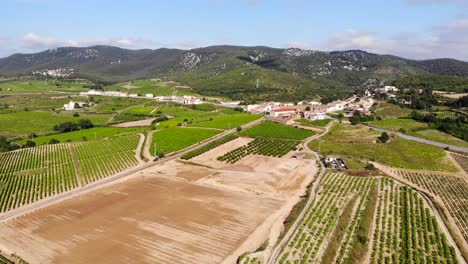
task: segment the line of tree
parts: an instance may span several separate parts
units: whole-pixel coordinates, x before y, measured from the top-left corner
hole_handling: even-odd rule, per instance
[[[82,129],[88,129],[94,127],[94,124],[88,119],[81,119],[77,122],[79,123],[71,122],[66,122],[58,124],[53,127],[54,130],[62,133],[74,131]]]
[[[447,118],[441,119],[437,118],[434,114],[423,114],[417,111],[413,111],[410,116],[414,120],[427,123],[431,126],[441,131],[464,140],[468,142],[468,123],[467,117],[462,115],[454,119],[452,118]]]

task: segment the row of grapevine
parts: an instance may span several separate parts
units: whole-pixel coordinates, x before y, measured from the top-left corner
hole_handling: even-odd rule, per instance
[[[182,159],[187,160],[191,159],[204,153],[219,146],[238,138],[238,136],[234,134],[230,134],[220,139],[210,143],[202,147],[196,149],[185,154],[181,157]]]
[[[408,180],[435,195],[441,198],[444,204],[447,208],[450,214],[454,219],[456,224],[462,233],[465,240],[468,241],[468,183],[463,179],[458,177],[442,175],[435,173],[423,173],[417,172],[397,171],[398,174],[405,179]]]
[[[223,155],[217,158],[220,161],[231,163],[235,163],[245,157],[252,154],[277,157],[281,157],[285,155],[290,151],[295,149],[299,142],[294,140],[272,139],[265,139],[257,138],[246,145],[242,146]]]
[[[421,196],[410,188],[396,183],[392,179],[383,178],[381,182],[377,210],[371,257],[372,263],[458,263],[454,248],[449,244],[446,237],[439,227],[437,221]]]
[[[468,172],[468,156],[460,154],[450,153],[451,155],[462,168],[467,174]]]
[[[2,153],[0,153],[0,212],[6,212],[37,201],[47,197],[71,190],[79,186],[76,167],[78,167],[85,184],[121,171],[138,163],[134,153],[139,141],[139,135],[130,135],[94,141],[48,145]],[[71,152],[77,153],[75,161]]]
[[[67,144],[47,145],[38,147],[19,150],[0,154],[0,193],[0,212],[5,212],[36,201],[46,197],[70,190],[78,186],[68,143]]]
[[[248,257],[244,257],[240,262],[242,264],[263,264],[263,261],[258,257],[252,257],[246,256]]]
[[[365,201],[371,187],[375,182],[375,178],[363,177],[354,177],[343,174],[329,173],[324,178],[319,191],[319,196],[315,198],[314,204],[305,215],[303,220],[292,236],[290,240],[283,250],[278,261],[281,264],[320,262],[325,248],[327,247],[328,240],[334,229],[339,228],[346,228],[346,232],[343,239],[340,243],[338,252],[335,252],[335,262],[345,262],[346,257],[350,247],[355,239],[356,228],[363,211],[366,205]],[[357,207],[353,206],[353,218],[348,226],[342,226],[338,227],[338,221],[345,206],[352,204],[357,200]]]
[[[104,178],[108,176],[124,170],[130,167],[135,166],[139,163],[135,157],[135,151],[139,141],[139,135],[127,135],[129,136],[115,137],[97,141],[82,142],[74,145],[73,148],[76,153],[78,165],[80,169],[81,177],[85,184]]]
[[[444,111],[442,112],[438,112],[436,113],[436,117],[439,119],[443,119],[447,118],[454,119],[458,118],[461,115],[455,112],[449,111]]]

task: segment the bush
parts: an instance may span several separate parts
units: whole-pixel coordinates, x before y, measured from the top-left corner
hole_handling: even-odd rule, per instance
[[[74,117],[79,117],[79,114],[78,113],[74,113],[73,116]]]
[[[236,130],[238,132],[242,131],[242,127],[237,127]]]
[[[379,142],[384,143],[386,143],[389,139],[390,137],[387,132],[382,132],[381,136],[379,137],[378,138]]]
[[[81,128],[82,129],[88,129],[94,127],[93,123],[88,119],[82,119],[80,120],[79,120],[78,124]]]
[[[35,147],[36,145],[37,144],[33,141],[28,140],[22,147],[24,148]]]
[[[60,141],[56,139],[52,138],[49,142],[48,144],[56,144],[60,143]]]
[[[54,126],[53,129],[62,133],[74,131],[79,130],[79,126],[75,123],[71,122],[65,122]]]

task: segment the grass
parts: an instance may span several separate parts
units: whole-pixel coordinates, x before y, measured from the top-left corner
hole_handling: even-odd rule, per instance
[[[59,92],[64,92],[77,93],[89,90],[83,87],[84,84],[63,82],[61,81],[48,80],[47,84],[43,81],[39,80],[27,79],[21,80],[16,80],[0,83],[0,94],[7,94],[28,93],[32,93]]]
[[[176,127],[158,131],[154,133],[150,150],[153,155],[155,151],[154,147],[156,143],[157,151],[158,153],[162,152],[162,153],[166,154],[186,148],[218,134],[222,131],[218,130],[210,129],[183,128]]]
[[[310,130],[296,128],[289,126],[269,121],[265,121],[260,124],[250,128],[242,132],[241,134],[247,136],[253,137],[276,138],[293,139],[298,140],[302,140],[311,136],[316,133]]]
[[[107,114],[90,114],[80,113],[80,117],[73,117],[73,113],[69,112],[60,112],[58,113],[50,111],[24,111],[5,114],[0,114],[0,134],[11,136],[26,136],[31,133],[35,133],[38,135],[42,135],[53,132],[53,126],[60,123],[69,121],[76,122],[82,119],[89,119],[95,124],[106,124],[111,116]]]
[[[301,125],[315,127],[324,127],[329,124],[332,120],[332,119],[315,120],[313,121],[305,119],[297,119],[299,120],[295,120],[295,121],[300,123]]]
[[[400,129],[404,129],[406,134],[430,140],[462,147],[468,147],[468,142],[445,133],[429,127],[426,123],[422,123],[411,119],[387,119],[385,120],[377,121],[373,121],[372,125],[383,128],[396,131],[400,131]]]
[[[376,106],[375,111],[376,116],[379,116],[385,119],[388,118],[395,118],[402,117],[406,116],[410,114],[412,110],[407,108],[401,107],[400,106],[384,102],[380,102],[378,106]]]
[[[143,116],[151,114],[149,113],[155,109],[151,107],[133,107],[123,112],[126,113],[136,115],[143,115]]]
[[[261,118],[261,115],[253,115],[241,113],[237,114],[227,115],[217,114],[203,120],[196,120],[192,122],[191,127],[202,127],[213,128],[226,129],[238,127],[245,124]]]
[[[332,128],[328,134],[322,137],[320,141],[313,141],[309,146],[316,151],[320,150],[321,155],[339,155],[346,161],[349,168],[357,170],[363,170],[368,160],[373,160],[393,167],[421,170],[449,171],[453,172],[457,171],[453,164],[447,159],[446,154],[442,149],[435,147],[396,137],[392,137],[388,143],[376,143],[376,138],[381,134],[363,126],[353,126],[341,124],[337,124]]]
[[[43,136],[32,139],[27,138],[20,141],[19,143],[24,144],[26,140],[30,140],[34,141],[38,145],[46,144],[52,139],[56,139],[62,142],[70,141],[74,142],[83,141],[83,137],[87,140],[91,140],[100,139],[116,136],[141,133],[141,128],[130,128],[108,127],[96,127],[88,129],[81,130],[65,133],[55,134],[47,136]]]

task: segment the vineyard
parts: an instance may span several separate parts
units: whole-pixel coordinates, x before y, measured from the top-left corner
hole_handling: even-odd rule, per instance
[[[268,138],[277,138],[297,140],[302,140],[307,138],[315,134],[315,132],[311,130],[301,129],[270,121],[265,121],[244,131],[240,134],[247,136],[257,138],[255,137]]]
[[[460,230],[465,240],[468,241],[468,196],[468,183],[463,179],[458,177],[441,175],[436,173],[423,173],[415,172],[397,171],[398,175],[437,196],[440,197],[447,208],[450,214],[454,219],[456,224]]]
[[[458,118],[461,115],[455,112],[449,111],[444,111],[442,112],[438,112],[436,113],[436,117],[439,119],[443,119],[447,118],[454,119]]]
[[[85,184],[98,180],[124,170],[130,167],[136,166],[138,162],[135,157],[135,150],[139,141],[139,135],[128,135],[130,136],[108,138],[103,140],[84,142],[77,143],[72,145],[72,149],[76,154],[77,162],[80,169],[81,178]]]
[[[231,141],[237,138],[239,136],[232,134],[230,134],[220,139],[210,143],[204,146],[194,150],[185,154],[181,157],[182,159],[187,160],[191,159],[204,153],[221,145]]]
[[[127,135],[129,136],[116,137],[100,140],[83,142],[48,145],[8,152],[0,153],[0,188],[0,212],[5,212],[50,196],[71,190],[79,186],[81,177],[82,185],[115,173],[137,164],[135,152],[139,139],[139,135]]]
[[[468,156],[463,155],[459,154],[451,153],[451,155],[462,168],[467,174],[468,172]]]
[[[375,225],[375,230],[373,238],[371,258],[373,263],[458,263],[454,248],[450,246],[444,234],[440,229],[436,220],[431,211],[419,194],[410,188],[396,183],[392,180],[387,178],[383,178],[380,185],[379,199]]]
[[[227,153],[217,158],[217,160],[226,162],[231,163],[235,163],[245,157],[249,155],[255,154],[260,155],[277,157],[281,157],[285,155],[290,151],[295,149],[299,142],[294,140],[267,139],[262,139],[258,138],[251,142],[246,145],[242,146]]]
[[[315,200],[313,205],[306,214],[302,222],[286,245],[281,254],[279,260],[281,264],[322,262],[323,258],[327,258],[330,263],[347,263],[354,244],[356,243],[363,216],[369,200],[368,197],[371,189],[376,183],[375,178],[363,177],[353,177],[342,174],[329,173],[325,175],[320,188],[318,196]]]
[[[240,264],[263,264],[262,260],[257,257],[247,257],[243,258],[240,262]]]
[[[5,212],[36,201],[48,196],[70,190],[78,186],[70,150],[70,145],[66,144],[57,144],[55,145],[48,145],[16,151],[8,152],[0,154],[0,179],[1,183],[0,196],[0,212]]]

